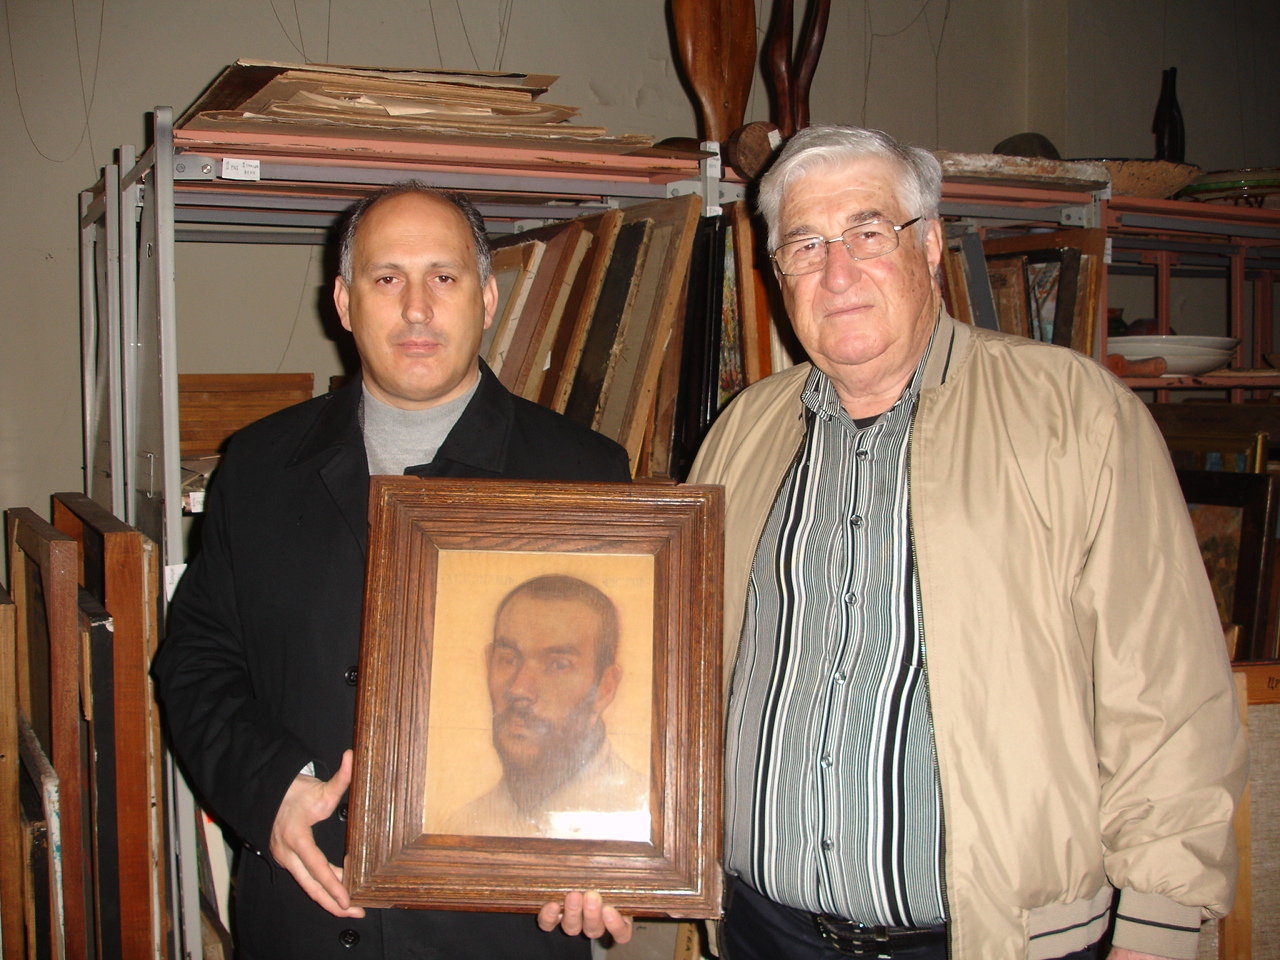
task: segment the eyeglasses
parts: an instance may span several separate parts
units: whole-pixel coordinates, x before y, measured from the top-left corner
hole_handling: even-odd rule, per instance
[[[824,268],[827,258],[828,245],[841,241],[849,257],[855,261],[873,259],[889,254],[899,247],[900,232],[920,221],[922,217],[916,217],[900,225],[884,220],[873,220],[850,227],[836,238],[807,237],[787,242],[776,248],[770,258],[784,276],[797,276],[818,272]]]

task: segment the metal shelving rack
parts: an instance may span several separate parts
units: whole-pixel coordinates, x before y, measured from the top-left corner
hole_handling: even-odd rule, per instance
[[[1225,334],[1243,339],[1231,368],[1250,371],[1233,376],[1230,369],[1201,377],[1136,378],[1125,381],[1135,389],[1155,389],[1158,402],[1168,401],[1168,390],[1185,388],[1227,390],[1232,402],[1241,402],[1249,396],[1280,389],[1280,370],[1266,374],[1264,356],[1271,351],[1274,287],[1280,276],[1280,210],[1235,206],[1229,204],[1114,197],[1103,205],[1103,220],[1112,250],[1110,271],[1155,278],[1155,315],[1160,333],[1169,333],[1172,280],[1178,277],[1203,277],[1224,280],[1227,302]],[[1253,315],[1245,317],[1245,287],[1253,285]]]
[[[691,159],[608,161],[609,167],[624,166],[623,175],[598,175],[589,153],[576,153],[572,163],[548,164],[545,170],[505,171],[489,161],[468,169],[455,164],[377,158],[280,157],[249,145],[219,156],[185,146],[175,136],[172,108],[155,108],[151,146],[139,157],[132,146],[121,146],[99,181],[79,196],[85,492],[161,545],[167,588],[177,581],[186,554],[180,491],[175,249],[176,242],[324,244],[345,207],[370,190],[413,175],[472,195],[493,232],[508,232],[609,207],[691,193],[702,195],[708,213],[741,194],[741,186],[720,181],[718,164]],[[201,956],[196,805],[173,762],[166,762],[167,800],[170,811],[170,904],[174,930],[173,955],[191,960]]]

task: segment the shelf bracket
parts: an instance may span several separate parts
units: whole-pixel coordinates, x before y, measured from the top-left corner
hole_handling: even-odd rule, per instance
[[[218,162],[212,158],[196,154],[176,154],[173,159],[173,180],[213,180],[218,178]]]

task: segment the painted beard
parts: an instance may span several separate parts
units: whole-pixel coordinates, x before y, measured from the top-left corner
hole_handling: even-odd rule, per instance
[[[536,715],[527,701],[517,701],[495,713],[493,719],[493,743],[503,767],[504,781],[513,800],[521,811],[527,813],[536,809],[542,801],[574,777],[598,750],[605,737],[604,725],[597,717],[593,723],[595,698],[593,694],[561,724],[555,724]],[[521,740],[536,741],[539,747],[536,752],[524,754],[509,750],[503,739],[512,726],[519,727]]]

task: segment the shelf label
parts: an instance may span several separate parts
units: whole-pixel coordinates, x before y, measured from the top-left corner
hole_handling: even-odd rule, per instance
[[[186,569],[187,564],[183,564],[167,565],[164,569],[164,582],[165,592],[167,600],[171,601],[179,581]]]
[[[260,177],[260,161],[247,159],[233,158],[224,158],[221,162],[221,175],[223,179],[249,181],[258,181]]]

